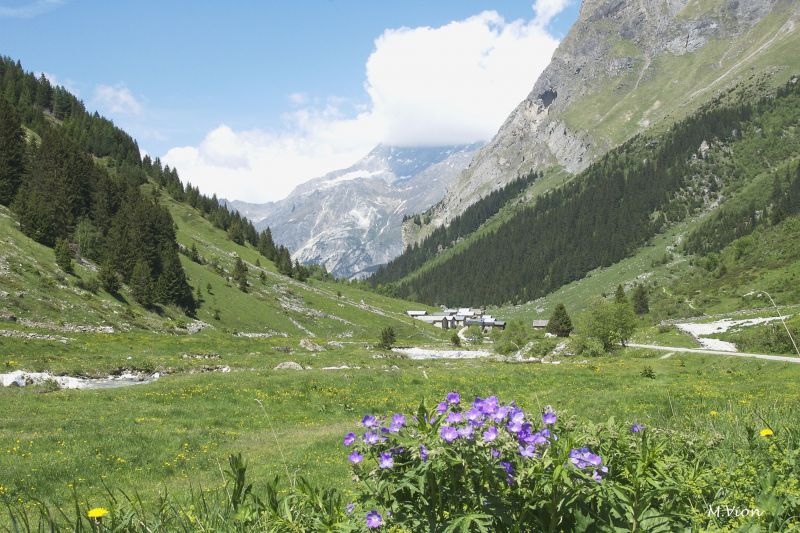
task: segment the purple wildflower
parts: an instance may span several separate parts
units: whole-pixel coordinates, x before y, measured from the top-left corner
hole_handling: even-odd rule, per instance
[[[428,451],[425,445],[420,445],[419,450],[420,457],[423,462],[426,462],[428,458]]]
[[[403,414],[397,413],[393,415],[391,425],[392,428],[397,427],[398,429],[404,427],[406,423],[406,418]]]
[[[514,470],[513,466],[510,462],[504,461],[500,461],[500,466],[505,470],[507,474],[513,474]]]
[[[451,443],[458,438],[458,433],[457,429],[451,426],[442,426],[440,430],[440,435],[442,439],[449,443]]]
[[[522,431],[523,429],[523,425],[521,422],[517,422],[512,419],[506,426],[509,432],[514,433],[518,433]]]
[[[599,473],[597,470],[594,470],[591,477],[597,482],[601,482],[603,479],[602,475],[608,472],[608,468],[604,466],[602,467],[601,468]]]
[[[579,449],[572,449],[569,454],[569,461],[579,469],[586,469],[592,467],[599,467],[602,463],[601,457],[593,453],[586,447]]]
[[[344,437],[343,442],[345,446],[350,446],[355,442],[356,438],[356,434],[352,432],[348,432]]]
[[[511,410],[507,407],[503,406],[504,407],[500,407],[493,413],[492,418],[495,422],[502,422],[508,415]]]
[[[632,425],[631,430],[632,433],[638,433],[644,430],[646,426],[636,423]]]
[[[462,438],[464,438],[468,440],[471,440],[473,436],[473,427],[471,426],[464,426],[466,427],[458,428],[457,430],[458,436]]]
[[[469,422],[476,422],[480,420],[483,416],[480,410],[474,407],[465,412],[464,414],[466,418]]]
[[[519,451],[520,455],[527,458],[531,458],[535,456],[536,450],[535,446],[531,445],[528,445],[524,446],[519,446]]]
[[[375,417],[371,415],[365,415],[362,420],[362,425],[367,428],[373,428],[378,426],[379,425],[377,421],[376,417]]]
[[[353,451],[348,457],[349,461],[354,464],[358,464],[359,463],[363,460],[364,456],[356,451]]]
[[[544,424],[547,425],[551,425],[555,424],[557,420],[557,416],[553,411],[548,409],[543,413],[542,418]]]
[[[494,426],[490,426],[483,434],[483,441],[487,443],[492,442],[496,439],[498,435],[498,429]]]
[[[446,399],[447,403],[451,405],[458,405],[460,402],[460,394],[456,392],[451,392],[447,394]]]
[[[379,467],[382,469],[388,469],[394,467],[394,460],[392,456],[391,452],[380,453],[379,460]]]
[[[440,413],[444,413],[447,409],[447,403],[445,402],[440,402],[437,406],[436,410]]]
[[[516,408],[509,413],[510,417],[510,422],[517,424],[523,424],[525,416],[523,410]]]
[[[462,422],[463,417],[461,412],[451,412],[447,415],[446,420],[446,422],[450,424],[454,424]]]
[[[367,444],[372,445],[385,441],[387,437],[383,437],[376,433],[372,432],[366,432],[364,435],[364,440]]]
[[[497,448],[493,448],[492,447],[491,452],[492,457],[497,458],[501,457],[501,453]]]
[[[346,514],[348,514],[349,515],[353,513],[355,508],[355,504],[351,502],[345,507]]]
[[[499,406],[499,402],[496,396],[491,396],[481,401],[480,406],[481,413],[488,415],[493,415]]]
[[[375,510],[372,510],[366,514],[366,524],[368,528],[375,529],[381,527],[383,524],[383,520],[381,515]]]

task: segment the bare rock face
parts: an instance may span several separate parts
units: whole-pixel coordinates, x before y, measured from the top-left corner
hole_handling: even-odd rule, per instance
[[[365,276],[403,251],[401,229],[404,216],[425,210],[441,200],[447,188],[470,161],[479,145],[468,145],[433,147],[400,147],[379,145],[364,158],[348,168],[335,171],[300,185],[286,199],[262,205],[233,201],[230,205],[252,220],[258,229],[270,227],[275,241],[288,247],[293,257],[301,262],[322,264],[337,277],[356,278]]]
[[[799,2],[790,0],[584,0],[579,17],[527,97],[511,114],[491,141],[478,152],[470,164],[430,213],[433,225],[446,224],[479,198],[530,171],[559,167],[571,173],[579,172],[604,152],[661,120],[671,120],[692,110],[745,76],[753,76],[753,68],[773,50],[792,49],[787,43],[797,40]],[[780,52],[786,62],[770,65],[775,71],[795,65],[787,52]]]

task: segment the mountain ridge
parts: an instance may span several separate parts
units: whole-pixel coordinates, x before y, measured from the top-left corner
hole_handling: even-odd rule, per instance
[[[765,74],[774,88],[785,82],[798,62],[790,53],[793,42],[796,46],[800,5],[786,0],[760,0],[753,2],[691,0],[623,2],[616,0],[592,0],[583,3],[580,16],[553,56],[552,62],[540,76],[527,98],[510,114],[494,138],[479,151],[467,169],[457,178],[442,201],[428,213],[432,226],[444,225],[481,197],[532,170],[540,172],[554,166],[575,174],[613,146],[661,122],[669,123],[691,113],[709,99],[755,74]],[[425,237],[430,231],[407,231],[413,241]]]
[[[364,158],[347,168],[334,171],[299,185],[285,199],[265,204],[250,204],[230,200],[226,203],[254,221],[257,228],[270,227],[276,240],[286,244],[299,262],[322,264],[337,277],[352,278],[364,277],[403,251],[401,228],[404,216],[424,210],[439,201],[455,175],[466,166],[479,143],[468,145],[429,147],[401,147],[379,144]]]

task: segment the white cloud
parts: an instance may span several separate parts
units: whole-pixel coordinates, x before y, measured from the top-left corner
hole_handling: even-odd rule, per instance
[[[65,2],[62,0],[37,0],[13,7],[0,6],[0,18],[32,18],[50,11],[58,7]]]
[[[546,27],[551,22],[553,18],[566,9],[573,0],[538,0],[534,5],[534,10],[536,14],[534,21],[535,24],[540,27]]]
[[[137,115],[141,114],[143,107],[140,102],[125,85],[121,83],[113,86],[101,84],[95,87],[91,103],[100,110],[107,113],[121,115]]]
[[[401,145],[445,145],[489,140],[516,105],[526,97],[538,76],[549,62],[558,42],[545,28],[552,18],[565,8],[569,0],[537,0],[530,20],[505,21],[497,12],[489,11],[436,28],[428,27],[389,29],[375,40],[375,47],[366,64],[365,89],[369,97],[368,104],[357,104],[330,97],[321,107],[309,103],[317,101],[300,92],[288,95],[289,101],[296,109],[285,116],[285,123],[279,132],[236,131],[223,124],[207,134],[199,146],[175,147],[161,159],[178,169],[183,179],[199,186],[203,192],[246,201],[272,201],[286,196],[296,185],[335,169],[348,166],[364,155],[379,142]]]

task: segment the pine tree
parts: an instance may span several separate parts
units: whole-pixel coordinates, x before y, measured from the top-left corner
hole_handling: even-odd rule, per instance
[[[623,286],[620,283],[616,289],[614,298],[614,302],[618,304],[627,304],[628,302]]]
[[[131,275],[130,288],[134,299],[146,308],[152,307],[153,303],[153,292],[152,275],[149,266],[144,260],[140,259],[135,265]]]
[[[573,326],[570,318],[563,303],[556,304],[556,306],[548,322],[546,330],[550,333],[558,336],[559,337],[568,337],[573,330]]]
[[[234,266],[232,277],[237,283],[238,287],[241,291],[246,292],[248,287],[247,278],[248,269],[244,262],[242,261],[240,257],[237,257]]]
[[[66,240],[58,239],[55,248],[55,259],[56,263],[64,272],[71,273],[73,272],[72,254],[70,250],[69,244]]]
[[[0,97],[0,204],[10,205],[13,200],[22,181],[25,159],[25,141],[20,119],[15,110],[4,98]]]
[[[110,294],[117,295],[121,287],[121,280],[109,261],[104,261],[100,267],[98,276],[103,289]]]
[[[633,310],[638,315],[643,315],[649,313],[649,298],[647,289],[642,284],[638,284],[635,289],[633,295]]]
[[[168,304],[173,303],[182,308],[188,313],[193,313],[196,308],[196,303],[193,296],[191,288],[187,282],[186,277],[177,255],[174,249],[165,249],[161,255],[161,260],[162,270],[157,281],[155,295],[157,301]]]

